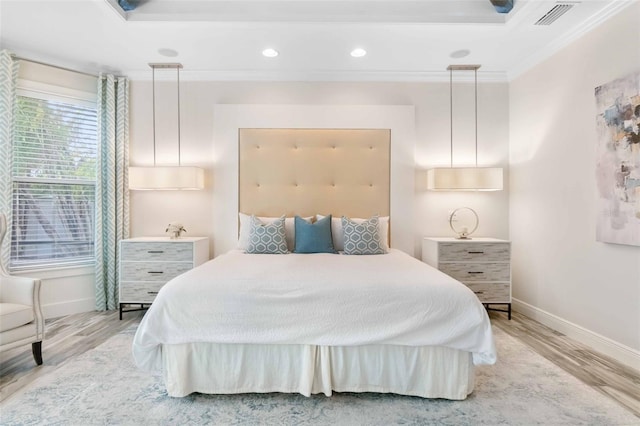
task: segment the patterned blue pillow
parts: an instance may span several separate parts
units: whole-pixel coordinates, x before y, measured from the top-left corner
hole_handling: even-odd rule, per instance
[[[294,253],[336,253],[333,245],[331,225],[331,214],[313,223],[309,222],[299,216],[295,216],[295,246]]]
[[[269,224],[263,224],[256,216],[251,216],[251,228],[246,253],[253,254],[284,254],[288,253],[285,232],[285,217],[283,216]]]
[[[385,247],[381,244],[379,236],[379,227],[378,229],[379,219],[377,215],[360,224],[352,221],[348,218],[342,215],[342,222],[344,237],[344,254],[351,255],[365,255],[386,254]]]

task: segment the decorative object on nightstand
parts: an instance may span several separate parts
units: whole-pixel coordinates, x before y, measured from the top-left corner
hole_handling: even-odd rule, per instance
[[[477,230],[479,223],[478,215],[474,210],[468,207],[462,207],[454,210],[449,217],[449,224],[452,230],[459,236],[455,238],[469,240],[471,239],[470,235]],[[453,222],[463,222],[456,226]],[[466,218],[462,218],[463,216],[467,216]]]
[[[460,281],[472,290],[487,309],[508,313],[508,318],[511,319],[511,282],[510,241],[491,238],[479,238],[463,240],[454,238],[436,238],[428,237],[423,239],[421,260]],[[495,309],[490,305],[507,305],[507,310]]]
[[[121,320],[123,312],[137,311],[146,309],[145,305],[150,305],[164,284],[175,277],[209,260],[209,241],[207,237],[187,237],[176,239],[164,237],[142,237],[122,240],[120,246],[119,312]],[[139,305],[139,308],[123,310],[125,305]]]
[[[175,222],[171,222],[167,227],[165,231],[166,232],[170,234],[170,238],[174,239],[179,238],[183,232],[187,232],[187,231],[181,223]]]

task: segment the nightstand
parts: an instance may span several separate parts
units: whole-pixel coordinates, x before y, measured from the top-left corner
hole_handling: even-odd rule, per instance
[[[476,238],[465,240],[450,238],[434,238],[428,237],[423,239],[422,250],[422,260],[463,283],[474,292],[487,309],[508,313],[508,318],[511,319],[511,280],[510,241],[491,238]],[[507,310],[492,309],[489,305],[507,305]]]
[[[123,312],[137,311],[146,309],[144,305],[150,305],[163,285],[173,278],[209,260],[209,242],[207,237],[185,237],[174,239],[163,237],[143,237],[120,240],[119,302],[119,313],[121,321]],[[123,306],[131,304],[140,305],[139,309],[131,309],[123,310]]]

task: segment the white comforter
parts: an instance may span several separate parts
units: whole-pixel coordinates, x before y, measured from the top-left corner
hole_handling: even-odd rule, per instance
[[[138,328],[133,345],[133,353],[136,364],[147,371],[161,369],[161,345],[192,342],[283,344],[302,344],[336,346],[383,344],[422,346],[444,346],[472,352],[474,364],[493,364],[497,358],[489,320],[485,310],[474,294],[467,287],[437,270],[400,251],[392,249],[387,255],[355,256],[327,254],[256,255],[233,251],[218,257],[172,280],[163,287]]]

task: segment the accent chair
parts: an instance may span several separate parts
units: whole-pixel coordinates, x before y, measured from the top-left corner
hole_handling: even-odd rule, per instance
[[[37,365],[43,364],[41,347],[44,336],[44,317],[41,309],[40,298],[41,281],[37,279],[9,275],[0,261],[0,352],[31,343],[33,356]],[[0,213],[0,247],[7,230],[5,215]]]

